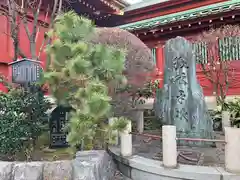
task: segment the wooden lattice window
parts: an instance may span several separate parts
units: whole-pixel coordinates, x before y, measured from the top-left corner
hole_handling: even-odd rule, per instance
[[[198,43],[193,43],[193,52],[195,53],[196,59],[196,63],[199,64],[203,64],[207,63],[208,56],[207,51],[207,47],[206,43],[202,42],[196,42]]]
[[[156,64],[156,58],[157,60],[156,55],[156,48],[153,48],[151,49],[154,63]]]
[[[219,40],[219,53],[220,59],[221,61],[225,61],[240,60],[240,37],[226,37],[224,38]]]

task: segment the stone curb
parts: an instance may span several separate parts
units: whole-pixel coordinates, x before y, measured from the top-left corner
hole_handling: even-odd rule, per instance
[[[42,162],[8,162],[0,161],[0,180],[112,180],[115,170],[115,165],[110,156],[104,151],[83,151],[81,152],[77,152],[75,160],[64,161]]]
[[[120,154],[119,148],[113,147],[109,147],[109,153],[113,158],[116,162],[117,166],[122,173],[129,178],[133,180],[160,180],[158,179],[165,180],[240,180],[240,175],[234,174],[229,173],[224,170],[224,168],[218,167],[196,166],[190,165],[179,165],[177,169],[172,169],[164,168],[161,161],[158,161],[146,158],[136,155],[129,157],[122,157]]]

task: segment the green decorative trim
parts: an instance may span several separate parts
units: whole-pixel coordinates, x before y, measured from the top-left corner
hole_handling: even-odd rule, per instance
[[[232,1],[228,1],[211,5],[201,7],[185,11],[167,15],[161,16],[154,18],[143,20],[136,22],[118,26],[119,28],[131,31],[132,30],[136,30],[143,29],[152,28],[163,25],[177,22],[182,21],[203,17],[214,14],[218,14],[224,12],[232,11],[233,10],[240,9],[240,0],[230,0]]]

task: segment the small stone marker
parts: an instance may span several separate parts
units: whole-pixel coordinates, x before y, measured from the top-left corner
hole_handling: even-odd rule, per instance
[[[67,134],[64,130],[64,128],[66,124],[69,120],[70,116],[70,111],[73,110],[71,107],[67,107],[59,106],[52,111],[50,119],[50,147],[67,147],[68,145],[66,140],[66,136]]]
[[[202,88],[198,82],[196,74],[196,70],[195,55],[194,55],[191,43],[184,38],[180,37],[176,37],[167,41],[165,47],[165,56],[164,79],[164,86],[160,97],[156,99],[155,104],[155,111],[157,116],[162,120],[164,124],[169,125],[175,125],[177,129],[178,137],[203,138],[209,139],[212,138],[213,129],[212,125],[212,121],[210,116],[208,112],[204,97]],[[179,141],[177,142],[183,145],[209,145],[209,143],[205,142],[198,142],[194,143],[183,141]]]

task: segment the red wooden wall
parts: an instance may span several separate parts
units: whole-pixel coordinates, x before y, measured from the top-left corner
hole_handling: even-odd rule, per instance
[[[13,49],[13,43],[11,37],[9,36],[10,32],[10,25],[6,16],[2,15],[0,15],[0,23],[1,21],[0,28],[0,52],[1,50],[0,57],[0,74],[4,75],[7,79],[11,80],[11,67],[6,64],[12,62],[14,52]],[[29,40],[27,36],[26,32],[22,23],[20,23],[19,38],[20,46],[22,51],[23,51],[27,58],[31,58],[30,47]],[[46,30],[46,28],[39,26],[38,28],[38,32],[36,38],[36,51],[38,56],[40,48],[42,44],[44,37],[44,33]],[[40,56],[39,60],[42,61],[43,67],[44,68],[45,68],[46,56],[44,52],[45,51],[43,51]],[[28,22],[28,27],[30,31],[31,33],[33,28],[33,24],[32,22]],[[46,14],[40,14],[39,17],[40,20],[44,20],[46,16],[44,15]],[[0,91],[4,89],[2,85],[0,85]]]

